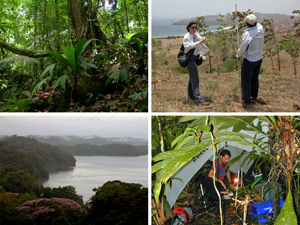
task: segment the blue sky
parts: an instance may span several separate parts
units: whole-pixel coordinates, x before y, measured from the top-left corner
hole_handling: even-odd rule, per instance
[[[237,4],[238,11],[246,11],[250,8],[253,12],[268,13],[279,13],[291,15],[293,10],[300,9],[300,0],[253,0],[249,1],[241,0],[214,0],[210,1],[198,0],[152,0],[152,19],[153,18],[189,19],[194,17],[210,15],[214,15],[230,13],[235,11],[235,4]]]
[[[87,136],[96,135],[104,137],[130,137],[148,139],[148,118],[146,114],[111,114],[79,115],[68,113],[69,114],[49,115],[45,114],[23,115],[14,115],[12,114],[8,115],[2,114],[0,117],[0,135],[11,135],[15,134],[20,136],[33,135],[76,135]]]

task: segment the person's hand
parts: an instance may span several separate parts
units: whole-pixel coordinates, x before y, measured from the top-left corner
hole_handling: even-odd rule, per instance
[[[230,184],[230,186],[234,191],[235,187],[233,184]]]
[[[238,11],[237,14],[238,17],[244,18],[245,17],[242,13]]]
[[[226,190],[226,186],[224,182],[223,181],[219,182],[221,183],[225,190]]]
[[[200,43],[205,42],[206,41],[206,37],[203,37],[200,41]]]

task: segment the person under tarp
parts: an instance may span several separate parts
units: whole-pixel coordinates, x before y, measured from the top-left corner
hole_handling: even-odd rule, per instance
[[[226,186],[224,182],[224,181],[225,174],[229,182],[232,189],[234,189],[234,187],[233,183],[231,179],[231,174],[228,167],[227,169],[226,166],[231,156],[231,153],[228,149],[224,149],[220,151],[220,156],[219,158],[215,160],[215,164],[212,166],[206,179],[204,184],[206,191],[207,196],[212,200],[216,200],[218,199],[218,195],[214,187],[214,181],[213,183],[214,175],[214,169],[216,172],[216,186],[218,190],[220,193],[225,192],[226,192]]]

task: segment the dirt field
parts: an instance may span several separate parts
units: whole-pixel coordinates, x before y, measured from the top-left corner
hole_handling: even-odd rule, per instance
[[[177,54],[182,42],[182,37],[174,39],[158,39],[163,46],[159,49],[155,49],[152,58],[152,112],[300,112],[300,75],[294,75],[294,70],[292,60],[284,51],[280,52],[281,61],[281,70],[279,73],[277,64],[274,65],[275,69],[273,70],[270,58],[263,59],[262,67],[264,71],[259,77],[260,83],[259,94],[258,98],[262,100],[263,104],[256,104],[250,109],[244,109],[239,106],[241,102],[240,76],[238,71],[222,73],[218,76],[217,72],[211,74],[207,73],[209,64],[206,60],[202,65],[198,67],[200,82],[200,92],[206,101],[210,102],[210,106],[199,106],[195,105],[194,101],[187,99],[187,90],[188,76],[187,69],[183,70],[178,66],[177,58]],[[164,57],[159,56],[163,50],[169,48],[169,52]],[[297,71],[300,71],[299,62],[297,66]],[[216,67],[215,60],[212,67]]]

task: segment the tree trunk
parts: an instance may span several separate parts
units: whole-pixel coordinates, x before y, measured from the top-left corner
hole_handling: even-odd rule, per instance
[[[43,19],[43,25],[42,40],[43,45],[42,46],[42,51],[46,50],[45,49],[45,40],[49,41],[48,40],[48,38],[45,38],[46,33],[46,29],[47,13],[47,0],[44,0],[44,4]],[[41,62],[41,70],[44,71],[44,61],[42,57]]]
[[[126,3],[126,0],[124,0],[125,16],[126,16],[127,32],[129,33],[130,32],[129,29],[129,24],[128,15]]]
[[[72,22],[72,28],[74,29],[76,37],[75,36],[75,40],[77,43],[80,39],[84,38],[88,40],[94,38],[98,39],[101,43],[106,44],[107,44],[108,40],[106,36],[101,29],[98,21],[97,18],[96,10],[91,1],[92,0],[87,0],[89,1],[85,2],[82,0],[68,0],[69,16]]]
[[[57,52],[60,52],[61,51],[60,44],[60,30],[59,17],[58,2],[58,0],[55,0],[55,4],[56,18],[56,32],[57,30],[56,44]]]
[[[37,30],[37,0],[35,0],[34,3],[34,39],[33,50],[37,49],[36,48],[36,44]]]
[[[273,181],[272,184],[273,191],[274,207],[274,212],[273,217],[274,221],[276,221],[278,214],[279,216],[280,210],[280,200],[279,196],[278,181]],[[276,163],[272,163],[273,165]],[[273,158],[272,160],[274,161]]]

